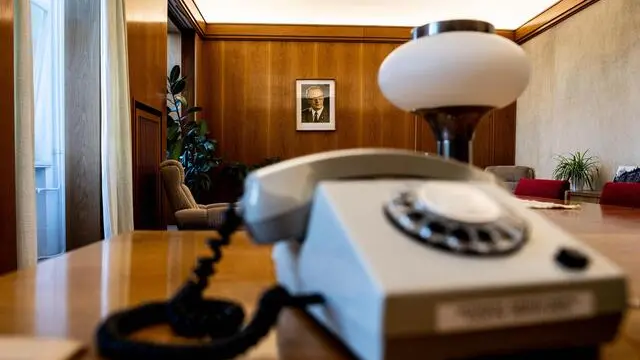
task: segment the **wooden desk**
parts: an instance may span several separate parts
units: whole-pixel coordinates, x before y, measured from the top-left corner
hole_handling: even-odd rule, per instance
[[[12,273],[0,278],[0,334],[20,334],[74,338],[90,346],[83,359],[97,359],[93,347],[93,337],[99,320],[112,311],[148,301],[165,299],[170,296],[190,272],[197,256],[209,253],[203,242],[213,233],[203,232],[138,232],[88,246],[40,264],[35,268]],[[585,204],[580,210],[540,210],[554,222],[567,229],[618,263],[630,274],[632,291],[636,294],[640,293],[640,210]],[[225,258],[206,295],[238,299],[251,314],[258,297],[266,287],[275,281],[269,247],[254,245],[242,234],[237,234],[233,243],[225,252]],[[349,359],[334,341],[325,335],[308,319],[296,312],[285,310],[281,316],[277,329],[245,357],[249,359]],[[619,338],[603,348],[603,359],[640,359],[640,310],[630,310]],[[171,336],[167,328],[155,328],[137,336],[158,341],[169,340]]]

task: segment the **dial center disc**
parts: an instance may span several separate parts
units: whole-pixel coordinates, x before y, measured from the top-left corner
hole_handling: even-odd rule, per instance
[[[448,219],[464,223],[472,223],[474,224],[495,222],[501,217],[502,213],[501,207],[487,195],[483,192],[470,184],[459,182],[429,181],[416,189],[416,207],[441,216]]]

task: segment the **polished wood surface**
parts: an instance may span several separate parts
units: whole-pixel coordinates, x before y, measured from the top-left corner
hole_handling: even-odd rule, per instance
[[[101,138],[101,114],[100,95],[101,91],[100,68],[100,3],[93,0],[66,0],[65,5],[64,27],[65,91],[65,164],[66,250],[72,250],[103,239],[102,231]]]
[[[42,262],[36,268],[26,269],[0,277],[0,333],[63,337],[76,339],[85,343],[89,349],[84,358],[94,360],[93,337],[100,320],[114,311],[149,301],[164,300],[171,296],[189,274],[198,256],[210,254],[204,241],[215,234],[211,232],[136,232],[82,248],[57,258]],[[574,210],[536,210],[621,266],[629,276],[632,296],[640,296],[640,267],[637,262],[640,227],[640,210],[592,204],[582,204],[581,208]],[[253,244],[243,232],[234,236],[216,275],[206,291],[206,296],[224,297],[238,300],[250,315],[254,311],[256,302],[262,292],[275,281],[270,247]],[[277,328],[244,358],[254,359],[299,359],[303,358],[328,359],[348,359],[349,357],[335,341],[327,336],[303,314],[286,309],[281,315]],[[618,339],[602,348],[602,360],[638,359],[640,355],[640,310],[629,310]],[[149,341],[175,341],[167,327],[157,327],[135,334],[137,338]]]
[[[515,41],[520,44],[521,44],[539,35],[557,25],[563,21],[592,5],[600,0],[561,0],[517,29],[515,31]]]
[[[164,140],[161,129],[163,126],[162,113],[134,99],[133,103],[134,115],[134,122],[132,134],[133,146],[133,184],[134,223],[135,229],[162,229],[167,227],[164,218],[164,208],[162,203],[163,195],[160,178],[160,164],[164,158],[161,152],[161,144]]]
[[[0,225],[0,274],[15,270],[17,266],[16,224],[15,157],[10,154],[15,154],[14,121],[14,34],[13,30],[14,24],[14,0],[0,0],[0,51],[3,55],[0,59],[0,88],[3,89],[0,98],[0,108],[4,110],[1,122],[3,131],[0,132],[0,153],[5,154],[2,167],[2,175],[0,179],[0,199],[4,199],[0,204],[0,217],[2,221]]]
[[[281,41],[205,41],[197,45],[197,104],[204,107],[203,117],[208,123],[211,138],[218,140],[218,154],[228,160],[255,163],[267,157],[277,156],[283,159],[323,151],[354,147],[385,147],[409,149],[425,152],[435,152],[436,146],[431,130],[424,120],[397,108],[385,99],[378,86],[377,77],[380,64],[399,44],[388,43],[315,42]],[[331,78],[336,80],[336,130],[328,132],[296,131],[296,102],[295,79]],[[500,165],[512,165],[515,157],[515,103],[508,107],[490,113],[481,123],[477,130],[474,152],[474,163],[479,166]]]
[[[367,26],[345,25],[316,25],[262,24],[211,24],[206,25],[203,38],[210,40],[259,40],[274,41],[293,40],[297,41],[360,42],[403,43],[411,39],[411,33],[412,27],[392,26]],[[515,32],[508,30],[496,30],[497,34],[513,40]]]

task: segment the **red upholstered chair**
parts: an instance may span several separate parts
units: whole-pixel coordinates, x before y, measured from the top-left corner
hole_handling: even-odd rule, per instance
[[[640,183],[622,182],[609,182],[604,185],[600,199],[600,204],[605,205],[613,205],[637,208],[640,208]]]
[[[514,192],[515,195],[520,196],[525,196],[564,200],[565,196],[565,193],[570,187],[569,181],[563,180],[535,179],[526,179],[524,178],[519,180]]]

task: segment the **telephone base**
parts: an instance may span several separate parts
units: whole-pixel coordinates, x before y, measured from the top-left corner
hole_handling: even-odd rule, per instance
[[[449,359],[482,360],[571,359],[598,359],[601,340],[609,334],[615,333],[621,317],[617,315],[611,315],[592,319],[534,326],[527,328],[516,328],[472,333],[450,334],[442,336],[425,337],[421,338],[389,339],[386,343],[385,359],[398,359],[411,358],[413,354],[419,354],[430,359],[444,360]]]
[[[390,196],[404,189],[423,185],[422,181],[377,180],[373,181],[322,182],[316,190],[307,235],[302,243],[292,241],[275,244],[273,253],[278,281],[293,294],[322,294],[326,303],[309,307],[307,311],[361,359],[376,360],[415,358],[443,359],[460,359],[476,356],[495,356],[537,349],[592,348],[612,340],[616,335],[626,309],[626,280],[620,268],[538,214],[524,207],[506,191],[491,184],[477,183],[471,185],[498,203],[510,214],[527,220],[529,235],[527,242],[517,251],[506,256],[490,258],[453,254],[415,240],[397,229],[386,216],[383,207]],[[589,266],[579,271],[564,269],[556,259],[557,249],[575,249],[589,258]]]
[[[435,360],[537,360],[541,359],[552,360],[578,359],[583,360],[600,360],[601,346],[605,345],[597,341],[580,341],[571,347],[567,347],[567,342],[553,345],[553,340],[539,348],[519,349],[503,349],[502,351],[461,355],[450,355],[450,350],[460,346],[455,341],[466,341],[462,339],[426,339],[398,339],[390,341],[390,350],[385,356],[391,359],[400,359],[417,357]],[[334,333],[317,318],[307,311],[303,311],[297,314],[306,317],[320,329],[323,334],[336,341],[336,350],[354,359],[359,359],[351,350],[342,343],[338,335]],[[576,341],[584,332],[576,330],[584,326],[607,327],[601,331],[615,331],[615,324],[620,321],[619,316],[612,316],[611,318],[603,319],[593,322],[579,322],[579,324],[568,324],[567,328],[559,331],[574,331],[570,334],[576,334]],[[501,343],[504,334],[491,333],[487,335],[489,343],[483,344],[490,346]],[[530,330],[538,333],[548,330],[540,327],[535,327]],[[554,328],[552,335],[558,335],[558,328]],[[438,349],[445,350],[446,355],[438,353]],[[442,344],[437,343],[444,340]]]

